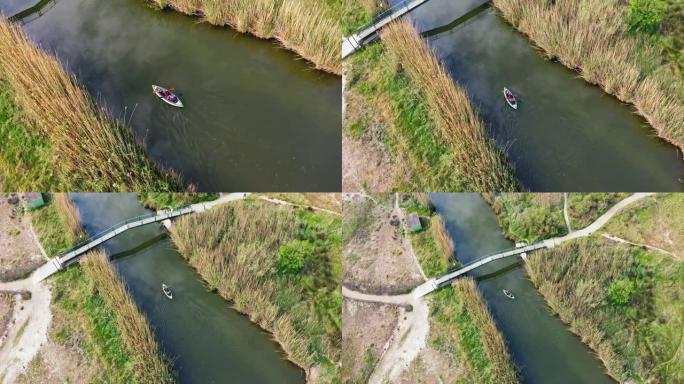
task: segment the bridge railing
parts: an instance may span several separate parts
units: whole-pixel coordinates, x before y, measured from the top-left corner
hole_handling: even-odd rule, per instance
[[[369,22],[356,30],[354,34],[358,34],[358,33],[368,29],[377,29],[374,28],[377,24],[379,22],[403,9],[408,8],[408,5],[415,0],[404,0],[400,2],[373,17],[373,19]]]
[[[115,230],[125,225],[137,222],[143,220],[163,215],[165,211],[168,214],[185,210],[189,209],[192,206],[187,205],[180,208],[174,209],[172,210],[168,209],[163,211],[142,215],[125,220],[111,226],[99,232],[80,242],[67,251],[58,256],[61,257],[70,253],[80,248],[101,238]]]

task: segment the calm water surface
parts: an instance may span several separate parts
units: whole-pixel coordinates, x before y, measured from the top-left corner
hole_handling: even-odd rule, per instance
[[[199,275],[183,260],[167,237],[163,235],[159,224],[151,224],[129,231],[105,243],[106,252],[114,256],[114,265],[128,285],[136,303],[153,325],[157,337],[167,355],[174,358],[174,368],[179,374],[179,383],[247,383],[300,384],[305,382],[304,372],[284,359],[282,351],[269,335],[231,308],[229,304],[217,295],[206,290]],[[141,207],[135,194],[71,194],[81,214],[81,220],[89,234],[94,234],[128,218],[150,213]],[[167,299],[161,291],[161,283],[169,284],[174,294],[173,300]]]
[[[640,191],[645,190],[684,191],[684,164],[681,153],[674,147],[657,138],[644,119],[636,115],[632,108],[579,78],[577,73],[544,58],[525,37],[510,26],[490,7],[477,7],[487,2],[480,0],[431,0],[414,11],[410,16],[418,29],[428,35],[429,44],[435,49],[456,82],[466,90],[479,111],[490,133],[508,153],[508,157],[515,167],[516,175],[526,188],[536,191]],[[519,97],[519,108],[516,112],[506,104],[501,91],[505,85]],[[472,9],[479,9],[475,14],[467,14]]]
[[[535,384],[539,383],[570,384],[582,383],[603,384],[615,383],[604,372],[604,368],[593,352],[556,317],[552,315],[543,298],[533,286],[518,258],[497,260],[469,274],[477,280],[477,285],[493,316],[497,327],[505,338],[514,364],[520,368],[523,383]],[[444,218],[447,230],[455,243],[455,254],[462,265],[489,253],[513,247],[512,243],[503,236],[495,214],[479,194],[430,194],[431,199],[440,215]],[[509,300],[502,292],[503,288],[509,290],[515,295],[515,300]]]
[[[95,97],[118,117],[125,117],[154,160],[179,172],[202,190],[299,191],[337,191],[341,185],[341,82],[339,77],[317,71],[302,59],[271,42],[240,34],[226,28],[216,28],[190,17],[171,12],[157,12],[141,0],[56,0],[40,18],[28,17],[24,28],[31,38],[50,51],[54,51]],[[186,108],[176,109],[163,103],[150,93],[152,84],[176,88]],[[0,0],[0,9],[11,8],[18,0]]]

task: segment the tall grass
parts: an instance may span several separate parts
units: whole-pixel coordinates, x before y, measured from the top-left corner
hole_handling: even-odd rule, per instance
[[[661,254],[648,252],[635,247],[620,245],[598,238],[584,239],[533,255],[526,264],[530,277],[549,305],[569,327],[575,333],[596,352],[605,365],[609,374],[621,382],[653,382],[674,383],[684,381],[684,356],[681,352],[684,341],[684,264]]]
[[[211,289],[216,289],[221,296],[232,301],[235,308],[249,316],[252,322],[271,332],[283,348],[290,360],[305,369],[313,365],[322,367],[324,372],[334,375],[340,351],[341,329],[340,313],[341,303],[339,262],[341,257],[340,219],[334,215],[274,206],[266,202],[250,200],[216,208],[198,215],[187,216],[178,220],[171,230],[172,239],[182,255],[195,267]],[[304,261],[303,269],[297,273],[283,273],[279,266],[279,252],[283,246],[294,241],[310,243],[313,251]]]
[[[121,334],[127,351],[130,355],[136,377],[140,383],[174,383],[175,379],[169,363],[161,351],[149,323],[133,301],[124,283],[118,276],[105,254],[101,252],[92,252],[84,256],[81,264],[85,272],[93,279],[98,295],[102,296],[105,302],[116,314],[116,323]]]
[[[253,34],[261,38],[274,38],[287,48],[296,52],[301,56],[314,63],[317,68],[337,74],[341,74],[341,29],[338,21],[342,16],[334,2],[324,1],[280,0],[149,0],[161,9],[169,7],[186,14],[199,16],[211,24],[221,26],[228,25],[240,32]]]
[[[577,70],[586,81],[598,85],[621,100],[634,105],[639,113],[647,119],[661,137],[684,149],[684,83],[673,68],[661,64],[662,60],[652,43],[628,33],[626,2],[619,0],[575,0],[553,1],[525,0],[494,0],[493,4],[500,10],[504,17],[519,30],[530,37],[549,57],[557,59],[566,66]]]
[[[511,362],[505,342],[477,289],[474,280],[470,278],[464,278],[456,281],[448,288],[435,292],[431,304],[431,342],[433,347],[450,355],[465,366],[464,382],[475,383],[487,383],[508,384],[518,383],[517,373]]]
[[[67,230],[72,238],[78,238],[85,235],[80,223],[80,216],[78,210],[71,201],[67,193],[56,193],[52,195],[55,207],[63,222]]]
[[[462,189],[472,191],[514,191],[520,188],[506,159],[505,155],[487,135],[483,124],[465,92],[457,86],[432,51],[408,21],[401,21],[390,24],[381,35],[388,50],[397,55],[402,66],[416,86],[426,94],[431,116],[437,124],[440,140],[447,144],[452,156],[452,169],[454,176],[462,182]]]
[[[59,183],[70,190],[89,191],[133,190],[149,190],[162,191],[183,189],[177,177],[162,169],[147,158],[143,149],[135,140],[131,132],[96,105],[75,78],[68,75],[56,58],[41,50],[28,39],[18,27],[3,19],[0,22],[0,78],[11,86],[16,104],[41,135],[49,139],[53,157],[52,162],[64,182]]]

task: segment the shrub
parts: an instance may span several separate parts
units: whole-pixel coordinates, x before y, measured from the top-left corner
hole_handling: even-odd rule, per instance
[[[629,17],[628,22],[631,31],[637,31],[652,34],[657,32],[663,21],[668,6],[666,2],[662,0],[631,0],[629,4]]]
[[[307,241],[297,240],[293,240],[288,243],[283,245],[278,252],[278,268],[279,272],[289,274],[297,274],[303,269],[313,252],[313,245]]]
[[[618,306],[623,306],[629,303],[631,298],[635,291],[634,283],[630,280],[624,279],[616,281],[610,285],[608,293],[608,301],[612,304]]]

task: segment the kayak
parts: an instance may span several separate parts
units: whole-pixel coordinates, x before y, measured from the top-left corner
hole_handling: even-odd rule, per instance
[[[515,299],[514,295],[509,291],[504,289],[503,291],[504,295],[508,297],[510,299]]]
[[[183,108],[184,106],[178,96],[169,90],[160,86],[152,85],[153,93],[161,99],[168,104],[179,108]]]
[[[173,295],[171,290],[166,284],[162,284],[162,290],[164,294],[165,294],[167,298],[172,299],[173,299]]]
[[[517,110],[518,106],[518,103],[516,98],[514,95],[508,88],[504,87],[503,89],[503,93],[505,97],[506,101],[512,108]]]

